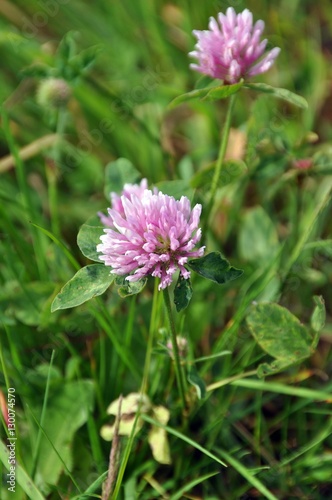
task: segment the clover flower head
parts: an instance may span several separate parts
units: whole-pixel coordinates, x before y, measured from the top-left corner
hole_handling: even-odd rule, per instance
[[[71,96],[71,90],[69,86],[66,81],[60,78],[55,78],[47,78],[42,80],[38,86],[36,98],[39,105],[44,107],[59,108],[67,104]]]
[[[188,54],[197,59],[199,64],[190,64],[191,68],[210,77],[223,80],[225,84],[232,84],[249,77],[269,71],[281,49],[277,47],[264,54],[267,43],[267,39],[261,40],[265,25],[263,21],[259,19],[254,25],[252,13],[247,9],[237,15],[233,8],[229,6],[225,16],[222,12],[218,14],[218,21],[211,16],[209,24],[209,30],[194,30],[193,33],[198,40],[194,50]]]
[[[101,236],[101,242],[97,247],[97,251],[101,254],[99,258],[108,266],[112,268],[111,273],[118,275],[127,275],[126,280],[134,282],[149,275],[160,278],[159,290],[165,288],[171,284],[173,275],[178,269],[184,279],[190,278],[190,272],[185,266],[189,258],[202,256],[204,252],[204,247],[194,250],[201,237],[201,230],[198,226],[201,212],[201,205],[197,204],[192,210],[188,197],[183,196],[178,200],[161,192],[154,192],[145,188],[143,194],[131,187],[132,193],[125,192],[116,203],[117,208],[111,207],[108,211],[107,223],[109,227],[104,229],[105,234]]]

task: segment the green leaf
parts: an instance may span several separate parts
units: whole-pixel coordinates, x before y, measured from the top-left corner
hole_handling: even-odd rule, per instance
[[[81,226],[77,238],[77,243],[83,255],[91,260],[101,263],[99,257],[101,253],[98,253],[96,248],[99,243],[101,243],[100,238],[104,233],[105,228],[101,223],[99,217],[95,216],[89,218],[87,222]]]
[[[106,198],[109,199],[110,192],[114,192],[121,193],[123,189],[124,183],[136,183],[140,179],[141,175],[139,171],[133,165],[128,159],[120,158],[115,161],[111,162],[106,166],[105,171],[105,190],[104,190]]]
[[[211,88],[207,87],[206,88],[193,90],[193,91],[181,95],[172,100],[168,106],[170,110],[171,109],[185,102],[196,99],[201,99],[206,96],[211,89]]]
[[[187,181],[181,180],[175,180],[173,181],[163,181],[156,184],[156,185],[161,192],[170,196],[172,196],[176,199],[180,199],[182,195],[192,199],[194,195],[194,191]]]
[[[0,292],[0,305],[6,312],[7,317],[13,316],[25,325],[34,326],[40,325],[46,301],[51,297],[54,292],[54,285],[49,282],[36,282],[26,283],[22,288],[22,284],[16,281],[7,281]]]
[[[246,319],[250,332],[262,349],[276,360],[270,364],[264,363],[259,366],[257,374],[260,377],[270,374],[275,373],[300,362],[309,357],[313,353],[312,340],[313,340],[307,329],[291,312],[277,304],[269,303],[261,303],[253,306],[249,314]]]
[[[110,268],[102,264],[93,264],[82,268],[77,272],[71,280],[66,283],[54,300],[51,307],[51,311],[53,312],[59,309],[71,308],[80,305],[94,297],[103,294],[113,281],[115,277],[114,275],[110,274]]]
[[[204,98],[204,100],[211,100],[209,101],[224,99],[235,93],[239,91],[239,90],[243,85],[243,81],[230,85],[224,85],[213,88],[212,88]]]
[[[180,500],[187,497],[184,495],[190,491],[197,485],[206,481],[210,478],[219,474],[221,474],[219,470],[215,472],[208,473],[192,480],[181,487],[176,493],[171,496],[170,500]],[[216,497],[211,497],[210,496],[211,500],[216,499]]]
[[[72,443],[75,433],[80,427],[86,423],[91,412],[93,404],[94,387],[92,382],[87,380],[82,380],[78,382],[69,382],[59,386],[56,392],[50,396],[46,411],[46,416],[43,428],[44,432],[41,440],[38,459],[36,479],[37,486],[47,493],[50,489],[49,485],[56,485],[65,464],[69,471],[72,467]],[[33,408],[33,414],[37,416],[41,413],[39,408]]]
[[[99,53],[102,51],[103,47],[101,44],[97,44],[81,51],[81,52],[73,57],[69,61],[69,65],[72,71],[72,75],[74,78],[80,75],[84,71],[90,68],[95,62]]]
[[[169,103],[169,108],[173,108],[185,102],[196,99],[207,100],[211,100],[209,101],[224,99],[237,92],[243,85],[243,81],[235,84],[229,85],[221,85],[214,87],[206,87],[201,89],[197,89],[192,91],[188,93],[183,94],[177,97]]]
[[[247,173],[248,169],[246,165],[243,161],[239,160],[228,160],[223,163],[222,169],[220,174],[219,183],[222,186],[228,185],[237,180],[243,175]],[[212,181],[214,173],[215,167],[215,162],[203,169],[198,171],[191,179],[190,183],[193,188],[199,188],[209,186]]]
[[[139,280],[135,282],[130,282],[126,280],[126,276],[116,276],[115,280],[115,284],[118,286],[118,292],[121,297],[124,298],[131,295],[137,294],[141,292],[145,286],[147,282],[147,278],[142,278]]]
[[[207,75],[200,74],[199,78],[195,81],[195,86],[194,84],[195,90],[202,89],[206,88],[207,87],[211,87],[209,88],[215,87],[215,86],[220,84],[220,80],[217,79],[211,80],[211,77]]]
[[[161,424],[160,422],[152,418],[148,415],[144,414],[141,415],[142,419],[152,424],[152,425],[156,425],[161,427],[165,429],[168,433],[173,435],[190,445],[221,465],[228,467],[225,463],[219,459],[219,457],[212,453],[208,450],[192,439],[188,437],[184,434],[169,426]]]
[[[315,295],[313,298],[316,305],[316,306],[310,320],[311,326],[314,332],[320,332],[323,327],[324,329],[325,321],[326,317],[325,304],[324,300],[322,296]]]
[[[190,279],[184,279],[180,274],[174,290],[174,303],[176,307],[177,312],[179,312],[187,307],[192,297],[193,292],[191,284]]]
[[[64,76],[66,72],[66,68],[68,67],[68,61],[70,57],[74,56],[76,49],[76,45],[75,38],[79,32],[73,30],[66,33],[60,42],[57,49],[56,56],[56,66],[60,74]]]
[[[273,493],[269,491],[266,487],[259,479],[255,477],[251,470],[244,465],[239,461],[237,460],[230,454],[224,450],[218,448],[218,451],[221,455],[232,467],[235,470],[258,491],[262,494],[265,499],[270,500],[279,500]]]
[[[29,66],[23,69],[20,73],[23,77],[29,77],[41,79],[43,78],[47,78],[51,76],[52,70],[50,67],[45,64],[40,63],[36,63]]]
[[[245,88],[259,92],[270,94],[274,97],[284,100],[294,105],[303,109],[307,109],[308,105],[307,101],[303,97],[296,94],[292,92],[287,89],[273,87],[264,83],[247,83],[243,86]]]
[[[223,258],[220,252],[211,252],[203,257],[189,260],[187,265],[194,271],[202,276],[215,282],[219,284],[223,284],[229,281],[231,281],[239,277],[243,274],[243,271],[235,268],[231,266],[227,260]]]
[[[189,383],[193,385],[195,387],[197,394],[198,399],[202,399],[205,397],[206,391],[206,387],[204,382],[199,375],[195,367],[191,366],[188,371],[187,379]]]
[[[243,260],[255,263],[260,262],[260,263],[270,261],[272,260],[279,246],[278,240],[278,236],[275,225],[262,207],[260,206],[247,210],[244,216],[240,227],[238,243],[239,247],[239,253]]]

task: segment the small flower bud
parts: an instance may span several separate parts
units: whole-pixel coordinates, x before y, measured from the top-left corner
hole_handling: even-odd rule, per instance
[[[47,78],[49,79],[42,80],[38,88],[36,97],[38,104],[44,107],[51,106],[57,108],[67,104],[71,95],[71,90],[68,84],[63,79],[57,78]]]
[[[179,336],[177,338],[177,344],[180,358],[182,359],[186,357],[187,353],[188,343],[186,338]],[[166,345],[167,348],[169,352],[171,358],[174,359],[173,349],[172,342],[169,340]]]

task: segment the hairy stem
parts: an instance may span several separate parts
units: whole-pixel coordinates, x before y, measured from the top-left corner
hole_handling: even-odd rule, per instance
[[[166,309],[170,327],[173,352],[175,369],[176,377],[179,390],[182,402],[183,407],[184,411],[186,408],[185,389],[183,374],[178,347],[177,340],[174,318],[172,312],[170,298],[168,288],[165,288],[163,291],[164,301]]]

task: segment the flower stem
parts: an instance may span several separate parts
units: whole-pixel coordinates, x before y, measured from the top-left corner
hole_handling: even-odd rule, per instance
[[[180,358],[177,341],[177,339],[174,319],[172,312],[170,298],[167,286],[163,291],[164,301],[166,309],[170,327],[172,344],[174,359],[175,370],[177,382],[183,406],[183,410],[187,409],[186,408],[186,404],[183,373]]]
[[[203,230],[203,234],[206,234],[206,231],[210,215],[215,201],[215,197],[219,182],[221,172],[227,147],[231,123],[232,116],[236,95],[237,94],[232,94],[229,99],[225,122],[223,127],[221,139],[218,156],[210,189],[208,204],[205,211],[205,226]]]
[[[148,336],[148,340],[145,361],[143,374],[143,378],[141,386],[141,394],[146,394],[147,393],[149,373],[150,369],[151,360],[153,344],[154,335],[156,328],[156,312],[158,304],[158,300],[159,294],[158,289],[158,285],[159,279],[154,279],[155,283],[154,290],[152,307],[150,323]]]

